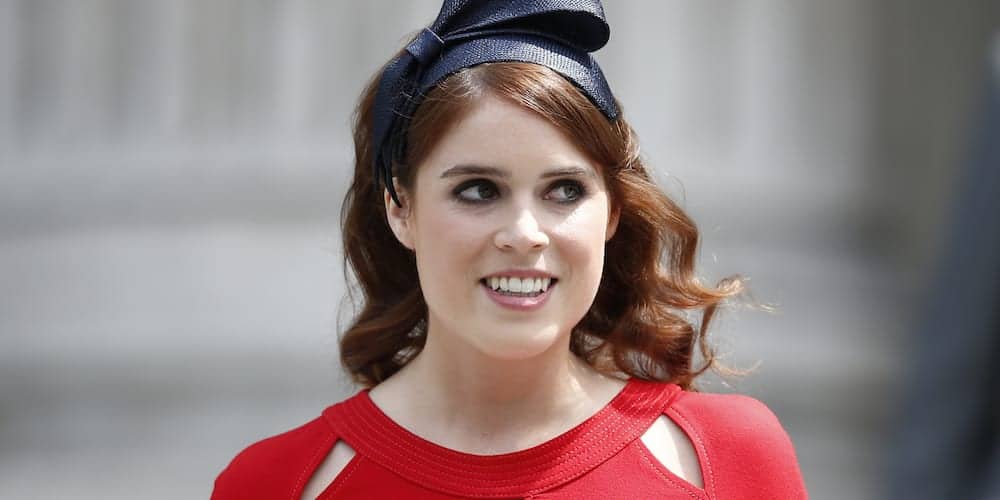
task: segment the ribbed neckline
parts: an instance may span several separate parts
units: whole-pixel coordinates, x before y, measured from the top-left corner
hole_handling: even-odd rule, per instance
[[[325,411],[324,415],[336,433],[358,453],[416,484],[448,494],[469,497],[526,496],[556,487],[584,474],[613,456],[644,433],[657,417],[663,413],[681,389],[677,385],[646,381],[632,378],[607,405],[579,425],[548,441],[527,449],[499,455],[476,455],[449,449],[422,438],[400,426],[377,407],[365,390]]]

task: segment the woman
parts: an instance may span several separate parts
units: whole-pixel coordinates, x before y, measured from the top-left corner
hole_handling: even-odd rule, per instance
[[[213,498],[740,498],[785,499],[806,498],[791,442],[770,410],[750,397],[701,394],[692,390],[692,380],[715,363],[703,336],[718,302],[741,291],[738,279],[707,289],[693,278],[697,231],[689,219],[652,183],[639,156],[637,142],[590,53],[607,43],[608,28],[598,1],[478,1],[446,1],[438,18],[381,71],[363,94],[355,121],[356,173],[344,204],[344,251],[362,292],[362,309],[341,340],[342,363],[364,390],[301,427],[254,444],[239,454],[217,480]],[[702,310],[698,329],[682,316],[683,310]],[[696,344],[705,362],[693,365]]]

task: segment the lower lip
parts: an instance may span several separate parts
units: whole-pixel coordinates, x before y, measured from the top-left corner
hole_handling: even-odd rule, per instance
[[[530,297],[526,297],[506,295],[494,290],[480,282],[481,287],[485,290],[487,295],[496,303],[502,307],[509,309],[520,311],[532,311],[541,308],[547,301],[556,283],[551,283],[547,290],[536,296]]]

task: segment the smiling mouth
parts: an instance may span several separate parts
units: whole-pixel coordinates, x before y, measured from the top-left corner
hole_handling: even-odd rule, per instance
[[[483,278],[479,280],[481,284],[493,293],[503,295],[514,297],[536,297],[545,293],[558,282],[558,278],[553,278],[546,279],[543,286],[533,286],[531,291],[514,291],[509,288],[506,281],[501,282],[496,288],[491,284],[491,278]]]

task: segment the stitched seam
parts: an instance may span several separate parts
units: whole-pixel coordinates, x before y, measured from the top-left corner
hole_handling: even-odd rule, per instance
[[[599,426],[591,428],[586,434],[585,439],[581,444],[569,453],[533,457],[536,464],[531,466],[528,470],[534,472],[545,470],[551,466],[551,461],[569,462],[574,464],[591,456],[588,451],[592,443],[602,441],[613,435],[612,431],[624,417],[620,413],[607,421],[601,422]],[[414,447],[407,441],[395,441],[394,445],[405,449],[408,453],[393,457],[388,457],[381,453],[376,453],[391,462],[411,464],[418,469],[422,462],[417,456],[426,455],[423,451]],[[506,460],[493,464],[486,464],[481,471],[472,472],[475,480],[491,480],[501,484],[503,488],[517,488],[510,483],[519,483],[518,477],[497,481],[492,466],[514,461]],[[462,468],[461,460],[446,453],[433,453],[432,458],[445,462],[457,463],[460,467],[454,467],[450,464],[441,464],[447,467],[467,474],[471,472]],[[364,427],[365,431],[382,436],[387,440],[392,438],[383,434],[383,430],[356,414],[353,420]],[[514,459],[519,457],[510,457]]]
[[[572,443],[582,433],[586,435],[589,441],[603,440],[609,434],[609,430],[622,418],[622,414],[646,402],[645,400],[639,400],[623,411],[613,416],[613,422],[602,422],[599,426],[593,427],[586,431],[575,428],[547,442],[531,448],[540,451],[563,445],[567,442]],[[444,462],[456,463],[464,467],[463,457],[456,457],[455,454],[446,449],[441,449],[429,453],[419,452],[420,455],[431,455],[435,458]],[[505,454],[510,456],[503,460],[496,460],[496,463],[483,465],[483,474],[489,474],[495,465],[510,462],[523,462],[522,457],[517,456],[526,450],[522,450]],[[539,470],[547,467],[548,459],[566,455],[560,454],[541,457],[534,457],[533,461],[540,462],[537,466]],[[367,429],[382,434],[382,429],[376,426],[372,426]],[[401,445],[409,448],[410,442],[393,442],[397,446]],[[366,419],[358,419],[368,426],[373,424]],[[407,434],[411,434],[408,430],[400,428]],[[588,453],[585,449],[580,453]],[[419,464],[418,460],[413,461]]]
[[[425,486],[451,494],[457,493],[452,488],[438,489],[442,487],[435,476],[422,473],[419,466],[426,459],[437,463],[446,470],[462,474],[475,483],[470,489],[460,488],[463,496],[480,497],[501,494],[532,494],[541,492],[587,472],[571,471],[573,466],[583,461],[597,466],[628,446],[627,442],[597,458],[588,451],[594,443],[614,438],[623,420],[634,420],[631,414],[648,411],[655,406],[662,415],[662,409],[670,406],[683,392],[675,387],[668,394],[658,391],[639,394],[625,405],[616,409],[612,403],[597,414],[605,414],[600,424],[583,432],[570,432],[535,448],[548,453],[535,454],[529,462],[536,462],[521,470],[536,473],[551,467],[552,461],[563,463],[560,472],[532,485],[524,484],[520,478],[497,478],[494,472],[496,466],[522,461],[517,451],[506,459],[484,464],[471,471],[462,465],[461,457],[444,449],[430,451],[414,447],[410,439],[393,440],[390,445],[403,452],[387,455],[379,450],[378,446],[355,448],[358,453],[373,454],[370,458],[392,469],[396,467],[403,467],[397,474],[410,478],[429,482]],[[383,443],[393,439],[394,433],[363,416],[367,416],[367,409],[361,400],[353,400],[338,407],[348,425],[340,437],[367,436]],[[582,437],[584,441],[578,442],[565,453],[555,451],[565,442],[578,441]],[[483,481],[489,481],[494,489],[490,492],[481,491]],[[637,428],[635,422],[630,422],[628,426]],[[365,443],[363,438],[358,444]]]
[[[332,481],[320,494],[316,500],[322,500],[328,498],[333,499],[333,494],[340,490],[343,486],[357,470],[359,468],[361,459],[360,455],[356,455]]]
[[[565,453],[553,456],[544,456],[534,459],[539,463],[530,469],[534,472],[541,471],[551,466],[551,460],[555,460],[564,464],[575,464],[590,457],[585,451],[590,448],[591,443],[606,439],[611,435],[610,429],[620,422],[621,415],[617,415],[613,421],[603,423],[586,440],[575,453]],[[394,443],[408,452],[392,458],[381,453],[375,453],[390,463],[395,463],[406,466],[411,474],[420,470],[419,466],[421,462],[416,455],[422,455],[421,450],[410,447],[411,443],[403,441]],[[516,493],[519,489],[521,478],[512,478],[505,480],[496,480],[495,475],[490,472],[491,467],[487,465],[482,472],[473,473],[475,481],[491,481],[506,493]],[[358,418],[357,423],[363,422],[366,430],[374,434],[381,434],[380,429],[364,419]],[[493,494],[484,492],[470,496],[489,496]],[[552,486],[550,483],[540,487],[541,491]],[[456,467],[457,471],[469,474],[469,472]],[[544,483],[553,482],[553,478],[548,478]],[[431,458],[441,459],[446,457],[435,456]],[[433,477],[424,479],[433,481]],[[421,477],[427,475],[420,472]]]
[[[633,417],[632,422],[633,430],[639,432],[632,441],[625,442],[623,446],[616,448],[605,453],[595,462],[593,466],[584,471],[578,471],[570,475],[563,474],[565,477],[558,481],[551,484],[544,484],[540,487],[534,489],[528,492],[531,494],[541,493],[553,487],[578,477],[582,476],[623,451],[640,439],[645,426],[639,426]],[[663,396],[661,392],[656,394],[647,394],[643,397],[634,401],[630,409],[634,410],[640,408],[644,409],[654,404],[657,399]],[[664,407],[668,406],[680,391],[677,391],[667,397],[665,401],[660,403]],[[578,453],[575,461],[579,461],[585,458],[578,455],[586,455],[586,450],[582,449]],[[594,436],[590,441],[598,441],[603,439],[600,436]],[[621,420],[625,410],[618,414],[618,419]],[[608,428],[614,426],[614,424],[608,424]],[[609,436],[603,436],[605,440]],[[589,443],[585,446],[589,448]]]
[[[299,500],[303,491],[310,470],[314,470],[319,464],[319,461],[322,457],[324,449],[327,445],[328,439],[320,443],[303,469],[300,473],[289,496],[290,500]],[[336,440],[336,436],[334,436],[334,441]]]
[[[703,491],[699,492],[691,491],[697,487],[688,482],[675,478],[669,474],[665,473],[661,468],[666,468],[657,459],[655,463],[651,460],[651,452],[643,445],[636,442],[636,446],[639,450],[640,456],[653,471],[669,482],[682,489],[692,498],[697,499],[703,499],[705,496]],[[660,466],[655,465],[660,463]]]
[[[690,437],[693,437],[699,451],[701,451],[699,458],[704,457],[706,476],[704,479],[705,490],[709,497],[715,498],[714,477],[714,472],[707,448],[700,432],[686,416],[675,407],[670,407],[668,412],[683,421],[686,430]]]
[[[544,456],[536,456],[534,461],[539,462],[528,469],[539,472],[550,466],[553,459],[563,463],[565,467],[574,465],[581,461],[591,457],[586,452],[594,442],[609,438],[612,434],[611,430],[619,423],[628,409],[623,409],[598,426],[585,433],[585,440],[575,453],[566,453]],[[494,488],[498,487],[505,493],[516,494],[523,487],[518,477],[500,481],[490,471],[495,464],[486,464],[481,471],[472,472],[474,481],[492,481]],[[557,476],[547,478],[528,493],[543,491],[564,480],[567,473],[563,472]],[[390,463],[408,462],[420,465],[420,460],[408,453],[395,456],[396,460],[379,453],[383,460],[389,459]],[[372,425],[367,419],[352,419],[374,435],[382,435],[385,430]],[[433,453],[430,458],[446,462],[457,462],[456,457],[446,453]],[[650,404],[649,397],[642,397],[628,406],[633,408]],[[477,497],[500,493],[495,488],[493,493],[463,491],[464,495]],[[423,450],[413,450],[407,441],[396,441],[394,445],[415,452]],[[459,472],[469,474],[469,470],[464,470],[460,467],[448,467]],[[422,477],[423,480],[436,483],[433,477]],[[424,455],[424,453],[413,453],[413,455]],[[609,457],[605,457],[596,463],[599,463]],[[572,439],[569,435],[564,438]],[[517,459],[516,455],[510,459]],[[410,473],[417,472],[411,469]],[[510,460],[498,463],[510,462]],[[571,477],[578,474],[570,474]]]

